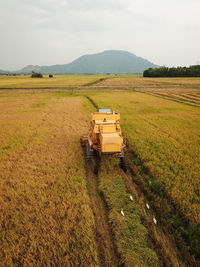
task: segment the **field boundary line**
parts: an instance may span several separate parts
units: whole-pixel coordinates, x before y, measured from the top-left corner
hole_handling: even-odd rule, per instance
[[[129,89],[146,88],[166,88],[166,86],[161,86],[157,87],[153,86],[108,86],[88,85],[82,85],[78,86],[29,86],[25,87],[19,86],[15,87],[9,86],[11,87],[0,86],[0,90],[11,89],[98,89],[96,88],[103,89]],[[180,87],[179,85],[171,86],[173,85],[167,87],[169,88],[173,88]],[[199,90],[199,87],[198,88]]]
[[[93,99],[92,99],[87,95],[84,96],[87,98],[87,99],[95,108],[97,111],[99,109],[98,105],[95,103]]]
[[[111,79],[107,77],[103,77],[105,78],[99,78],[98,80],[84,84],[83,86],[91,86],[99,83],[108,79]]]

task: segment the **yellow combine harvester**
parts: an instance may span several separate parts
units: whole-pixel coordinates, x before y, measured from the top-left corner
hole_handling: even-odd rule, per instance
[[[126,173],[126,161],[124,151],[125,153],[125,144],[124,144],[119,121],[120,121],[120,114],[117,113],[108,109],[99,109],[99,112],[92,113],[92,119],[89,131],[88,136],[81,136],[81,142],[82,146],[86,146],[86,157],[88,161],[93,161],[94,165],[94,173],[96,174],[98,173],[99,163],[102,154],[113,154],[117,155],[120,159],[120,166]]]

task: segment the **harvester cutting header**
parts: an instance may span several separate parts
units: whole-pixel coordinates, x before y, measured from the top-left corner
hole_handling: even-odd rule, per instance
[[[92,119],[89,131],[88,136],[81,136],[81,142],[82,146],[86,146],[86,157],[88,161],[93,161],[94,165],[94,173],[98,173],[99,164],[100,160],[102,154],[113,154],[120,158],[120,166],[126,173],[126,161],[124,151],[125,153],[125,146],[122,135],[120,125],[120,114],[116,113],[116,112],[109,109],[99,109],[99,112],[94,112],[92,115]]]

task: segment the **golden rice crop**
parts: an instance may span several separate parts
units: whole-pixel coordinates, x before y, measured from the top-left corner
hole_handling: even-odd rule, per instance
[[[94,217],[89,205],[89,199],[86,186],[84,159],[79,143],[79,137],[83,130],[85,117],[81,111],[82,101],[77,98],[58,98],[49,96],[35,95],[18,96],[8,98],[5,96],[0,98],[0,184],[0,261],[3,266],[76,266],[98,266],[97,252],[94,234]]]
[[[14,76],[1,76],[0,74],[0,88],[3,87],[18,87],[16,88],[25,87],[51,87],[74,86],[78,86],[83,85],[94,82],[104,77],[105,76],[99,75],[56,75],[55,74],[53,78],[49,78],[46,74],[43,78],[31,78],[30,75],[25,75],[27,76],[22,75]]]

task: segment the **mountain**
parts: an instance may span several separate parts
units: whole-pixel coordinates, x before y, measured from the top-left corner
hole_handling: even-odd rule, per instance
[[[10,71],[2,70],[0,68],[0,75],[4,75],[12,73]]]
[[[44,74],[52,73],[55,74],[103,74],[107,73],[116,74],[131,74],[142,73],[145,69],[158,67],[158,66],[143,58],[137,56],[129,52],[120,50],[108,50],[103,52],[95,54],[88,55],[84,55],[80,57],[72,62],[68,64],[47,66],[29,65],[22,69],[16,72],[19,73],[30,73],[33,71],[40,72]]]

